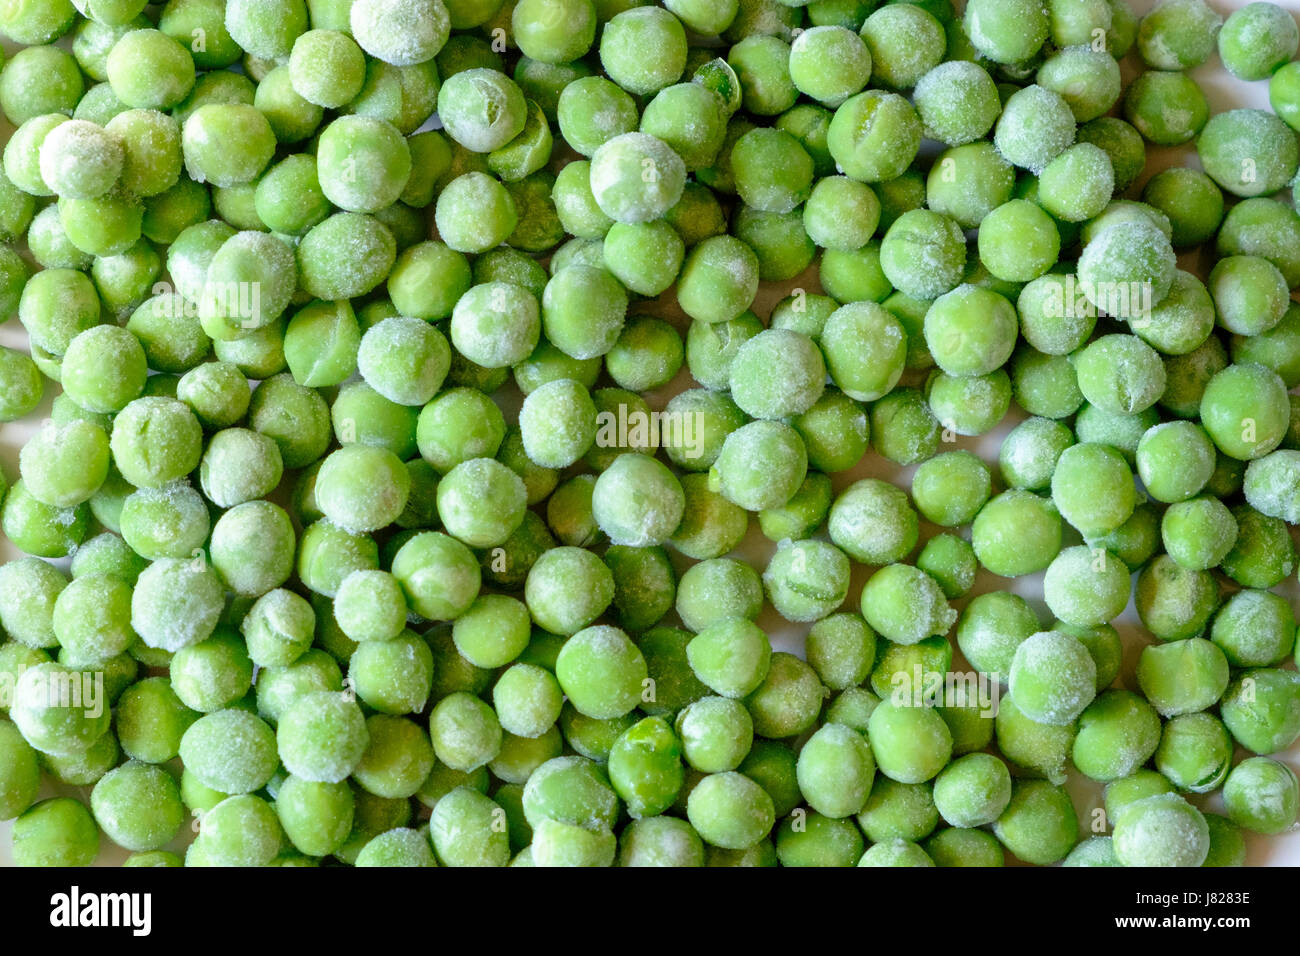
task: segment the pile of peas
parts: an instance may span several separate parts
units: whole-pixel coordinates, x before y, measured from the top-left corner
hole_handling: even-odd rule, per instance
[[[1290,12],[1256,1],[1224,18],[1203,0],[1162,0],[1143,18],[1117,0],[480,0],[34,0],[0,5],[0,33],[14,44],[0,75],[0,109],[13,125],[0,174],[0,319],[21,322],[28,348],[0,348],[0,423],[47,415],[0,484],[0,529],[22,556],[0,566],[0,805],[18,865],[89,865],[106,835],[137,866],[768,866],[1002,866],[1007,852],[1027,864],[1241,866],[1247,833],[1277,834],[1296,824],[1300,785],[1278,755],[1300,737],[1295,608],[1300,477],[1300,215],[1278,196],[1297,180],[1300,30]],[[1237,79],[1267,83],[1272,109],[1212,110],[1191,71],[1216,55]],[[1103,825],[1089,833],[1063,784],[1071,771],[1105,785]],[[920,675],[979,678],[992,700],[900,693]],[[1128,608],[1133,583],[1144,643],[1133,672],[1113,622]],[[801,656],[774,649],[768,625],[783,618],[805,636]],[[1200,160],[1145,175],[1148,142]],[[965,449],[1014,415],[995,463]],[[886,460],[910,486],[851,474],[867,456]],[[759,566],[739,554],[753,520],[770,546]],[[1041,576],[1045,608],[1014,593],[1026,576]],[[755,312],[773,287],[790,295]]]

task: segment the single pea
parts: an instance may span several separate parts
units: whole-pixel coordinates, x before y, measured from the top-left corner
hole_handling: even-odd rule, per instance
[[[1230,821],[1241,827],[1259,833],[1272,834],[1282,832],[1294,824],[1300,799],[1300,791],[1294,773],[1285,765],[1265,757],[1253,757],[1245,760],[1232,769],[1224,785],[1224,799]]]
[[[936,710],[927,707],[899,706],[889,701],[882,701],[873,711],[870,718],[868,736],[878,769],[887,777],[900,783],[911,784],[921,783],[936,776],[948,762],[951,755],[952,740],[950,732]]]
[[[1044,781],[1023,781],[1015,785],[1010,803],[994,825],[994,833],[1002,844],[1021,860],[1041,866],[1064,858],[1078,841],[1078,822],[1070,797],[1064,789]]]
[[[1208,827],[1199,811],[1175,794],[1158,794],[1126,804],[1115,818],[1113,843],[1116,856],[1124,865],[1161,866],[1200,866],[1209,851]]]

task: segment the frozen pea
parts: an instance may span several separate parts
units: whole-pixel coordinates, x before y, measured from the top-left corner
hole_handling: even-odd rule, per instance
[[[1280,270],[1266,259],[1256,256],[1230,256],[1219,260],[1210,273],[1207,285],[1216,305],[1218,324],[1236,335],[1255,336],[1268,331],[1280,322],[1286,313],[1290,302],[1288,285]]]
[[[1210,849],[1203,866],[1210,867],[1224,867],[1245,866],[1246,850],[1245,840],[1240,828],[1224,816],[1214,813],[1203,813],[1210,833]]]
[[[862,612],[868,623],[880,634],[897,643],[913,644],[929,636],[945,634],[956,621],[957,615],[948,605],[944,594],[936,581],[918,568],[900,564],[890,564],[875,573],[862,592]]]
[[[1217,566],[1230,549],[1237,536],[1236,522],[1228,508],[1219,499],[1209,495],[1203,495],[1168,506],[1161,522],[1161,536],[1167,554],[1180,564],[1191,569],[1202,570]]]
[[[993,292],[974,286],[964,285],[940,297],[932,304],[925,317],[925,336],[927,344],[938,365],[950,374],[959,376],[984,375],[1000,367],[1010,356],[1015,343],[1016,315],[1014,307],[1004,298]]]
[[[1283,187],[1294,174],[1297,161],[1297,145],[1294,134],[1286,124],[1269,112],[1251,109],[1234,109],[1214,116],[1207,122],[1197,141],[1197,151],[1206,172],[1221,188],[1235,195],[1244,197],[1265,196]]]
[[[1300,791],[1294,773],[1284,764],[1262,757],[1253,757],[1245,760],[1232,769],[1224,785],[1224,799],[1229,819],[1238,826],[1258,833],[1273,834],[1283,832],[1294,824],[1300,799]]]
[[[1221,722],[1208,713],[1195,713],[1177,717],[1167,722],[1154,758],[1157,769],[1182,791],[1200,793],[1218,789],[1228,774],[1233,748],[1231,738]]]
[[[881,243],[881,266],[886,276],[897,290],[919,299],[934,299],[954,289],[960,281],[966,261],[965,241],[958,225],[952,219],[929,210],[906,211],[890,225]]]
[[[140,574],[132,595],[132,626],[148,646],[173,651],[206,639],[214,630],[224,604],[224,588],[215,571],[201,557],[186,559],[160,559]]]
[[[308,650],[311,645],[315,630],[315,612],[304,598],[285,589],[275,589],[260,597],[250,608],[241,625],[249,658],[260,667],[287,666]]]
[[[342,581],[332,604],[339,627],[352,639],[360,642],[370,640],[385,641],[397,637],[404,629],[407,617],[406,599],[399,582],[389,573],[376,570],[356,570]]]
[[[962,613],[957,625],[956,638],[959,646],[970,663],[982,672],[1004,676],[1009,674],[1014,653],[1019,644],[1038,631],[1040,623],[1030,606],[1019,595],[1003,592],[994,592],[975,597]]]
[[[27,554],[48,558],[67,557],[75,551],[87,534],[88,509],[84,504],[69,508],[56,508],[40,502],[28,492],[25,482],[19,478],[5,497],[2,517],[3,531],[16,547]]]
[[[492,547],[501,545],[519,525],[526,507],[527,494],[522,480],[503,464],[491,459],[482,458],[460,463],[450,470],[439,482],[437,492],[438,511],[446,529],[457,538],[474,547]]]
[[[819,25],[803,31],[795,39],[790,52],[790,78],[800,92],[832,108],[865,87],[872,73],[872,56],[867,44],[852,30],[840,25]]]
[[[1290,12],[1273,3],[1255,2],[1234,11],[1223,23],[1217,39],[1220,56],[1229,72],[1242,80],[1256,80],[1268,78],[1274,71],[1293,58],[1300,43],[1300,30]]]
[[[744,697],[759,687],[770,665],[772,649],[766,634],[759,627],[743,618],[729,618],[710,624],[702,629],[686,647],[686,657],[695,676],[709,688],[725,697]]]
[[[377,219],[352,212],[338,212],[312,227],[302,238],[297,247],[297,258],[301,286],[306,292],[322,300],[333,301],[364,295],[379,285],[394,267],[396,245],[392,232]],[[347,248],[349,255],[341,254]]]
[[[212,565],[224,583],[236,593],[247,596],[260,595],[284,583],[293,571],[295,540],[293,526],[286,511],[271,502],[259,500],[237,505],[219,517],[213,526],[210,547]],[[319,585],[319,580],[307,571],[303,578]],[[304,533],[304,554],[310,553],[311,547]],[[309,567],[312,562],[304,559],[303,569]]]
[[[72,507],[88,500],[106,480],[109,466],[107,437],[102,429],[89,421],[72,421],[61,425],[53,423],[40,431],[23,447],[19,460],[22,480],[29,494],[38,501],[53,507]]]
[[[665,385],[673,379],[680,368],[684,357],[682,338],[671,325],[659,318],[643,315],[629,317],[615,345],[605,357],[605,366],[618,386],[643,393]]]
[[[1000,156],[990,142],[980,141],[951,148],[941,154],[926,180],[926,202],[936,211],[951,217],[963,229],[977,228],[989,214],[1011,199],[1015,190],[1015,169]],[[996,220],[990,224],[991,231],[995,226]]]
[[[780,544],[776,553],[769,562],[763,578],[771,604],[786,619],[795,621],[818,620],[839,607],[846,598],[849,584],[849,562],[847,556],[835,546],[812,540]]]
[[[1061,454],[1074,443],[1074,438],[1067,427],[1051,419],[1033,417],[1016,426],[1003,440],[999,453],[999,465],[1002,476],[1009,486],[1016,489],[1041,490],[1049,486],[1051,477]]]
[[[276,738],[280,759],[290,773],[309,781],[335,783],[343,781],[356,769],[365,753],[369,737],[365,720],[357,704],[343,695],[317,692],[298,697],[280,717],[276,731]]]
[[[210,438],[199,468],[200,483],[206,497],[220,507],[229,508],[270,494],[280,482],[283,466],[279,448],[272,439],[258,432],[242,428],[230,428],[219,431]]]
[[[1044,599],[1054,615],[1065,624],[1076,627],[1096,627],[1117,617],[1128,603],[1130,585],[1128,565],[1104,549],[1076,546],[1062,550],[1048,567],[1044,576]]]
[[[874,183],[894,179],[905,171],[917,154],[922,133],[922,122],[912,105],[900,95],[879,90],[869,90],[850,97],[836,109],[827,133],[827,141],[830,152],[843,173],[862,182]]]
[[[355,803],[351,789],[344,782],[335,784],[314,782],[290,775],[281,784],[275,800],[276,813],[290,843],[301,852],[311,856],[326,856],[338,850],[346,840],[352,829]]]
[[[1011,800],[1011,778],[1005,764],[996,757],[986,754],[969,754],[952,763],[939,774],[934,783],[934,803],[944,820],[955,827],[977,827],[996,821]]]
[[[1039,85],[1031,85],[1012,94],[1003,105],[1003,110],[994,129],[994,143],[1005,159],[1013,164],[1038,174],[1054,159],[1074,143],[1076,132],[1075,118],[1069,103],[1060,95]]]
[[[869,186],[843,176],[831,176],[817,181],[803,207],[803,224],[808,237],[819,246],[849,252],[857,250],[867,243],[875,232],[880,210],[879,200]],[[845,215],[844,210],[852,210],[852,214]]]
[[[1014,786],[1010,804],[994,825],[994,833],[1002,844],[1021,860],[1041,866],[1064,858],[1078,841],[1078,823],[1069,794],[1062,788],[1043,781],[1023,781]]]
[[[871,677],[870,685],[873,691],[882,698],[888,698],[903,705],[918,704],[926,695],[925,681],[941,676],[952,667],[953,647],[943,635],[933,635],[911,644],[882,641]],[[918,666],[922,675],[921,684],[913,684]]]
[[[898,839],[894,839],[874,844],[869,848],[858,862],[857,866],[916,867],[933,867],[935,863],[920,846],[909,841]]]
[[[140,851],[157,849],[169,842],[180,829],[184,819],[184,811],[177,786],[172,777],[161,768],[136,762],[129,762],[103,776],[91,792],[91,806],[96,822],[115,843],[129,850]]]
[[[1032,719],[1054,725],[1070,724],[1095,697],[1096,664],[1084,645],[1075,638],[1062,632],[1041,632],[1028,638],[1017,647],[1011,663],[1009,682],[1010,691],[1019,708]]]
[[[799,755],[797,767],[798,781],[801,793],[816,812],[832,819],[839,819],[858,813],[866,803],[875,773],[875,762],[866,739],[854,729],[834,723],[824,725],[806,742]]]
[[[878,769],[886,777],[901,784],[920,784],[935,777],[949,761],[952,743],[951,733],[936,710],[926,707],[900,706],[890,701],[882,701],[873,711],[870,718],[868,736]]]
[[[406,798],[412,796],[429,776],[434,760],[432,748],[426,733],[415,723],[404,718],[379,714],[366,719],[369,742],[365,753],[353,773],[354,780],[370,793],[387,798]]]
[[[1285,384],[1270,370],[1255,364],[1229,365],[1212,377],[1206,386],[1201,403],[1201,421],[1216,446],[1224,453],[1236,459],[1251,460],[1263,457],[1280,443],[1290,409],[1285,403]]]
[[[1300,484],[1296,480],[1296,467],[1300,460],[1300,453],[1292,448],[1273,452],[1250,463],[1246,470],[1244,489],[1247,502],[1258,511],[1267,516],[1282,519],[1293,525],[1300,516]]]
[[[107,574],[116,577],[133,586],[141,571],[148,565],[148,561],[136,554],[119,535],[106,531],[84,542],[73,557],[71,564],[71,573],[74,578],[92,574]]]
[[[640,133],[651,136],[668,146],[683,162],[687,171],[706,169],[717,160],[719,153],[728,144],[727,109],[716,92],[697,82],[675,84],[661,90],[645,105],[639,125]],[[783,143],[765,153],[774,160],[780,158],[791,163],[789,183],[782,184],[760,174],[751,181],[759,193],[765,193],[780,205],[787,204],[790,195],[806,194],[809,183],[803,174],[804,160],[800,153],[788,148],[792,145],[802,150],[797,143]],[[747,157],[752,160],[755,154],[751,149]],[[748,170],[753,171],[752,161]]]
[[[690,768],[699,773],[718,773],[737,769],[750,751],[753,741],[753,721],[742,702],[722,697],[707,696],[690,704],[678,714],[674,726],[680,745],[681,754]],[[676,794],[665,793],[663,802],[670,802]],[[675,781],[680,785],[680,777]]]
[[[1052,478],[1052,500],[1064,518],[1084,535],[1094,537],[1109,534],[1125,522],[1132,513],[1137,501],[1137,494],[1128,465],[1118,451],[1107,445],[1083,443],[1069,447],[1061,454]],[[1100,487],[1105,489],[1104,494],[1097,494]]]
[[[1037,204],[1024,199],[1011,199],[991,211],[981,220],[978,239],[979,259],[993,276],[1007,282],[1026,282],[1043,275],[1057,259],[1061,244],[1060,232],[1049,214]],[[981,290],[987,295],[996,294],[988,290]]]
[[[613,220],[630,223],[643,222],[659,218],[680,199],[684,185],[685,168],[680,157],[662,141],[646,133],[629,133],[616,136],[602,144],[593,154],[590,170],[592,194],[602,211]]]
[[[187,851],[186,866],[267,866],[280,848],[281,830],[275,812],[267,802],[250,793],[224,797],[202,815],[199,836]]]
[[[923,844],[924,851],[939,867],[952,866],[999,867],[1004,865],[1004,854],[1001,846],[992,834],[977,829],[947,828],[937,832]]]
[[[535,621],[543,628],[553,633],[571,635],[592,623],[612,602],[614,595],[614,581],[609,569],[592,553],[576,547],[562,547],[549,550],[540,557],[529,572],[525,585],[525,599]],[[574,581],[582,582],[581,587],[575,588]]]
[[[685,499],[680,484],[666,467],[648,455],[626,454],[620,456],[599,476],[593,489],[592,508],[597,523],[615,544],[642,547],[663,544],[676,531],[684,513]]]
[[[756,734],[775,739],[794,737],[810,729],[816,721],[826,692],[813,669],[801,659],[785,652],[775,652],[771,656],[767,673],[759,687],[745,701],[752,717]]]
[[[1290,672],[1271,668],[1259,668],[1241,672],[1229,685],[1220,701],[1220,716],[1237,742],[1248,749],[1261,754],[1275,753],[1289,746],[1300,732],[1300,696],[1297,692],[1297,684]]]
[[[1292,651],[1295,639],[1295,619],[1290,604],[1283,598],[1269,591],[1246,589],[1233,594],[1217,611],[1210,632],[1210,639],[1224,654],[1233,667],[1266,667],[1278,664]]]
[[[1112,780],[1126,777],[1152,757],[1161,741],[1160,720],[1154,709],[1138,695],[1122,690],[1107,690],[1098,696],[1080,715],[1072,752],[1074,763],[1085,775],[1097,780]]]
[[[1218,587],[1212,576],[1206,572],[1183,568],[1169,556],[1159,555],[1139,573],[1134,603],[1145,626],[1163,640],[1176,640],[1197,635],[1208,622],[1218,603]]]
[[[1126,804],[1114,821],[1113,844],[1116,856],[1125,866],[1200,866],[1209,851],[1209,836],[1207,824],[1199,811],[1175,794],[1158,794]]]
[[[432,399],[445,379],[451,363],[451,352],[444,335],[420,318],[394,316],[382,320],[363,334],[357,354],[357,366],[366,382],[384,397],[399,404],[412,406],[423,405]]]
[[[40,152],[41,176],[47,187],[57,195],[77,199],[92,199],[102,195],[114,186],[122,171],[124,152],[122,139],[96,124],[81,120],[73,120],[56,126],[42,140]]]
[[[49,662],[42,662],[25,669],[9,689],[9,717],[27,742],[37,751],[58,757],[85,754],[108,732],[109,710],[104,699],[95,693],[96,681],[91,672]]]
[[[355,685],[357,696],[368,706],[382,713],[393,715],[416,713],[423,709],[431,694],[432,677],[435,667],[431,646],[411,631],[406,631],[389,641],[368,641],[357,646],[349,661],[349,676]]]
[[[806,450],[797,432],[788,426],[777,422],[757,421],[741,427],[729,434],[717,459],[710,470],[710,488],[747,510],[755,511],[782,506],[796,493],[806,474]],[[779,462],[783,466],[778,470],[774,470],[773,462]]]
[[[0,776],[0,817],[9,821],[19,816],[34,804],[40,787],[40,768],[36,752],[25,740],[16,726],[7,721],[0,721],[0,750],[5,756],[3,772]]]
[[[1061,549],[1061,517],[1052,502],[1028,491],[1012,490],[994,497],[979,511],[972,525],[972,544],[982,565],[992,572],[1004,577],[1016,577],[1045,569]]]
[[[775,821],[774,809],[771,799],[757,783],[734,771],[705,776],[693,789],[688,800],[688,820],[706,843],[726,849],[742,850],[752,846],[768,834]]]
[[[179,752],[187,770],[199,783],[223,794],[252,793],[265,785],[275,771],[277,764],[275,732],[258,717],[242,709],[231,708],[202,716],[186,729],[180,741]]]
[[[870,302],[855,302],[839,307],[827,318],[819,340],[832,381],[850,397],[862,401],[873,401],[887,394],[898,382],[904,369],[908,337],[899,321],[881,306]]]
[[[814,623],[807,636],[806,651],[809,660],[823,684],[833,690],[844,690],[861,684],[869,675],[876,656],[876,635],[860,616],[845,612],[831,615]]]
[[[344,446],[326,458],[317,476],[315,491],[317,501],[323,513],[342,529],[355,534],[378,530],[394,522],[405,507],[410,488],[410,477],[402,462],[391,452],[377,446],[354,444]]]
[[[826,369],[821,352],[809,337],[796,332],[770,328],[743,344],[731,364],[730,377],[732,397],[741,410],[756,418],[775,419],[787,418],[804,413],[820,398],[824,387]]]
[[[567,355],[579,359],[591,359],[605,354],[613,348],[623,328],[628,303],[626,293],[616,278],[605,269],[586,265],[572,265],[557,272],[548,283],[541,301],[541,316],[542,328],[548,340]]]
[[[1073,45],[1048,58],[1039,68],[1035,78],[1038,84],[1065,97],[1079,123],[1087,123],[1108,112],[1120,97],[1121,85],[1118,64],[1109,51],[1096,49],[1090,45],[1085,48]],[[1107,0],[1100,0],[1104,7]]]
[[[943,431],[920,389],[905,387],[896,389],[871,407],[871,420],[872,446],[882,457],[899,465],[916,464],[931,457],[937,452]]]
[[[915,105],[928,136],[951,146],[958,146],[978,140],[991,130],[1001,109],[996,87],[988,73],[982,66],[969,61],[954,60],[935,66],[916,81],[913,93]]]
[[[57,797],[38,802],[14,821],[12,837],[14,863],[19,866],[85,866],[93,862],[99,851],[99,831],[90,813],[81,802],[67,797]]]
[[[1296,552],[1282,519],[1264,515],[1246,503],[1231,508],[1238,527],[1237,540],[1219,564],[1223,572],[1242,587],[1267,588],[1283,581],[1295,568]]]
[[[1010,4],[1000,4],[990,0],[977,0],[967,5],[963,22],[965,31],[976,49],[996,63],[1009,64],[1025,62],[1036,54],[1048,37],[1049,23],[1047,7],[1029,0],[1017,0]]]
[[[964,451],[941,454],[919,465],[913,477],[912,494],[917,508],[926,519],[945,527],[956,527],[971,522],[989,498],[991,486],[991,480],[988,469],[976,456]]]
[[[917,567],[924,571],[938,582],[945,596],[952,600],[968,593],[974,582],[978,569],[978,561],[969,543],[953,534],[942,534],[930,539],[917,557]]]
[[[543,467],[562,468],[574,463],[586,453],[596,438],[598,416],[590,395],[582,384],[571,379],[558,379],[540,386],[528,394],[520,411],[519,422],[525,452],[534,463]]]
[[[1050,782],[1059,785],[1066,781],[1066,767],[1076,733],[1076,723],[1056,726],[1035,721],[1023,714],[1008,694],[1000,701],[995,720],[995,729],[998,749],[1007,760],[1028,774],[1047,778]]]
[[[763,592],[758,573],[746,563],[727,558],[700,561],[688,568],[679,581],[675,608],[686,627],[698,633],[713,624],[733,618],[757,619],[763,603]]]
[[[84,575],[69,583],[55,599],[51,623],[64,655],[74,662],[89,665],[102,663],[126,650],[136,639],[130,623],[132,590],[130,585],[118,578],[107,575]]]
[[[421,457],[437,470],[444,473],[461,463],[476,458],[494,456],[505,438],[506,428],[502,413],[489,397],[472,388],[446,389],[420,411],[415,434]],[[529,431],[521,412],[521,427],[524,433],[526,450]],[[536,462],[539,456],[530,455]]]
[[[1164,0],[1140,21],[1136,42],[1139,54],[1148,66],[1161,70],[1177,70],[1190,69],[1206,61],[1214,50],[1216,41],[1223,19],[1202,0]]]

